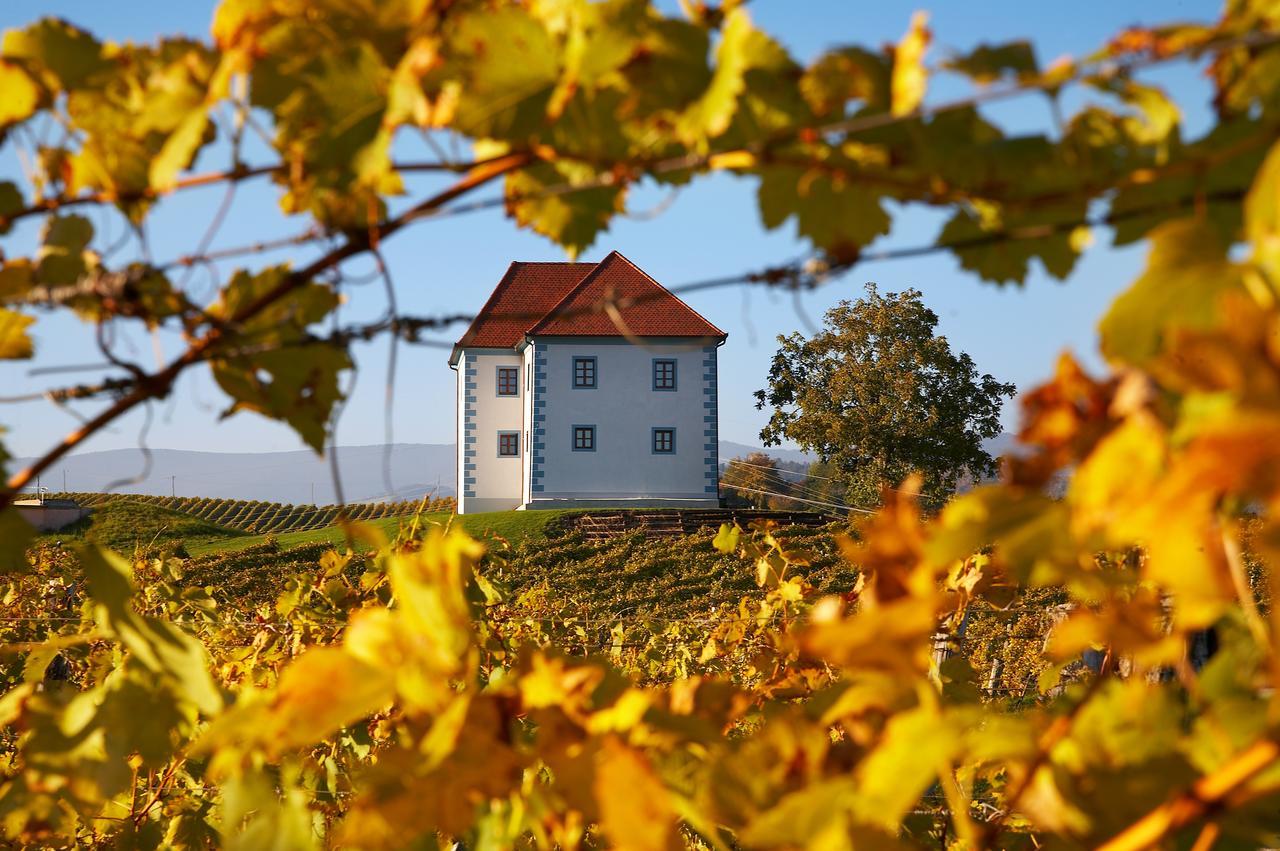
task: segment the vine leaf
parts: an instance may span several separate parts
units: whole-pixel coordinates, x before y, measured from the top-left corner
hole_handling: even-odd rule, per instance
[[[699,99],[685,110],[679,120],[678,132],[687,143],[698,145],[722,134],[728,129],[738,108],[739,97],[747,91],[747,74],[754,68],[775,67],[778,63],[791,64],[786,54],[771,38],[753,27],[750,17],[744,9],[736,8],[727,17],[716,53],[716,66],[709,86]]]
[[[758,192],[758,200],[763,223],[768,229],[775,229],[792,216],[796,217],[798,233],[807,238],[817,247],[838,258],[855,258],[860,249],[880,235],[888,233],[891,223],[876,194],[855,182],[830,178],[818,172],[792,167],[773,167],[763,171]]]
[[[847,47],[824,55],[806,71],[800,82],[800,91],[816,115],[822,116],[834,112],[852,100],[861,101],[869,110],[886,111],[890,105],[891,65],[886,56],[856,47]]]
[[[6,57],[33,60],[41,67],[52,74],[64,89],[80,88],[91,76],[107,67],[101,45],[92,35],[60,19],[46,18],[22,30],[9,30],[4,35],[2,51]]]
[[[24,572],[29,569],[26,554],[26,548],[36,533],[32,526],[13,508],[0,509],[0,575]],[[0,467],[0,473],[4,468]]]
[[[155,189],[163,191],[172,188],[178,173],[192,164],[196,153],[202,145],[210,136],[207,132],[209,125],[207,111],[203,107],[193,111],[181,120],[177,128],[164,143],[156,157],[152,160],[149,173],[151,186]]]
[[[51,217],[47,222],[42,235],[42,245],[38,255],[37,275],[40,282],[46,284],[70,284],[75,282],[87,271],[86,250],[94,234],[94,228],[86,217],[77,215]]]
[[[1256,177],[1246,198],[1244,209],[1245,236],[1254,248],[1253,260],[1266,270],[1274,286],[1280,286],[1280,143],[1273,145]]]
[[[1201,219],[1182,219],[1160,225],[1150,234],[1151,246],[1146,269],[1130,288],[1118,297],[1100,323],[1101,347],[1104,354],[1114,362],[1139,366],[1147,363],[1161,351],[1167,331],[1173,326],[1196,329],[1211,327],[1218,316],[1221,299],[1227,292],[1242,290],[1241,268],[1229,261],[1214,229]]]
[[[314,282],[296,288],[261,311],[223,344],[223,354],[212,361],[213,375],[220,388],[235,400],[222,414],[223,418],[245,409],[288,423],[317,453],[323,449],[325,429],[335,404],[342,398],[337,376],[353,365],[345,349],[320,341],[309,341],[305,329],[327,316],[338,303],[338,296],[328,287]],[[214,317],[228,322],[249,305],[280,286],[289,272],[286,266],[276,266],[254,275],[243,271],[236,273],[210,312]]]
[[[178,693],[207,714],[216,714],[223,706],[222,695],[210,675],[208,655],[202,643],[170,622],[140,614],[134,609],[132,600],[134,592],[132,567],[127,561],[110,551],[91,546],[81,546],[77,551],[88,585],[89,594],[95,602],[95,617],[104,632],[117,638],[143,667],[170,680]]]
[[[927,26],[928,14],[918,10],[912,17],[908,31],[895,48],[891,85],[891,113],[896,116],[906,115],[916,110],[924,100],[928,74],[923,61],[931,40],[931,33]]]
[[[40,91],[25,71],[13,63],[0,60],[0,128],[24,121],[33,114],[40,100]]]
[[[954,57],[942,63],[942,67],[965,74],[980,85],[987,85],[1008,78],[1024,80],[1038,75],[1039,70],[1032,45],[1028,41],[1020,40],[994,46],[982,44],[966,55]]]
[[[595,780],[595,792],[600,810],[602,828],[614,846],[639,851],[661,851],[681,847],[676,829],[676,815],[667,789],[643,754],[627,746],[615,736],[609,736],[602,744],[598,753]]]
[[[564,194],[544,194],[547,188],[565,183],[588,183],[598,177],[598,173],[588,166],[566,162],[539,163],[508,175],[504,184],[507,213],[521,226],[529,228],[551,239],[566,249],[570,256],[576,256],[591,246],[599,234],[607,229],[613,216],[625,209],[625,188],[618,186],[600,186]]]
[[[33,343],[27,331],[28,327],[35,322],[34,318],[11,310],[0,308],[0,360],[9,359],[30,359],[34,352]]]

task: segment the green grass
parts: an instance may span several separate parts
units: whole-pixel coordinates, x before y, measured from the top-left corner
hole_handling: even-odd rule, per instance
[[[547,524],[555,518],[568,514],[571,510],[539,510],[535,511],[504,511],[456,516],[443,512],[421,515],[419,524],[429,523],[444,524],[452,519],[455,524],[475,537],[501,537],[513,543],[545,538]],[[347,539],[346,531],[338,525],[325,528],[277,535],[275,539],[281,548],[290,548],[307,544],[325,543],[337,546],[345,544]],[[269,538],[266,534],[186,543],[187,549],[192,556],[235,551],[263,543]],[[378,529],[388,537],[393,537],[402,525],[410,523],[413,518],[394,517],[363,522],[368,526]]]
[[[152,503],[121,499],[108,502],[94,508],[90,516],[67,527],[43,535],[37,540],[50,541],[92,540],[123,554],[132,554],[137,546],[157,545],[165,548],[180,542],[188,546],[203,546],[234,543],[245,538],[245,533],[218,525],[187,514],[167,509]]]

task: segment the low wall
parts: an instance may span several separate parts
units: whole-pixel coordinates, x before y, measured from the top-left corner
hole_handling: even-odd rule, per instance
[[[17,501],[14,506],[21,517],[38,530],[43,531],[55,531],[76,522],[91,513],[91,509],[82,507],[73,502],[48,500],[42,503],[33,501]]]

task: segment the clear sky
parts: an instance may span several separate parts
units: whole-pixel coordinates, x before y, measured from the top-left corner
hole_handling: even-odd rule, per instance
[[[1107,305],[1142,266],[1141,248],[1113,249],[1103,231],[1066,283],[1055,282],[1034,266],[1025,288],[999,288],[976,280],[945,255],[907,261],[869,263],[822,289],[798,296],[745,288],[714,291],[688,298],[693,307],[730,334],[721,354],[721,437],[754,445],[766,415],[754,409],[752,392],[763,386],[776,335],[808,330],[837,299],[856,296],[868,279],[891,291],[915,286],[940,317],[941,333],[974,357],[980,369],[1027,390],[1050,374],[1056,354],[1068,348],[1097,366],[1095,325]],[[1187,0],[1036,2],[1001,0],[902,3],[847,0],[757,0],[749,7],[754,20],[803,60],[840,43],[881,44],[899,39],[915,7],[928,8],[935,37],[932,60],[985,43],[1030,36],[1043,64],[1063,54],[1083,56],[1128,24],[1213,18],[1219,4]],[[804,252],[791,227],[765,232],[756,211],[754,182],[720,174],[685,189],[656,217],[619,218],[582,259],[593,260],[616,248],[668,287],[771,265]],[[404,314],[424,315],[477,311],[511,260],[563,260],[563,251],[492,210],[418,225],[388,240],[385,249]],[[289,428],[248,413],[217,421],[225,401],[204,369],[183,379],[171,399],[155,406],[147,441],[153,447],[261,452],[302,446]],[[0,26],[8,29],[48,14],[66,17],[105,39],[145,42],[166,34],[207,35],[214,3],[207,0],[5,0],[0,6]],[[454,438],[454,378],[444,349],[401,346],[392,420],[396,442],[451,443]],[[30,368],[100,362],[90,331],[72,318],[43,316],[36,326],[37,361],[0,364],[0,396],[47,387],[51,376],[29,376]],[[338,430],[341,445],[380,443],[383,439],[388,345],[383,341],[355,349],[360,374]],[[192,251],[222,196],[220,189],[194,191],[160,203],[152,216],[151,247],[157,261]],[[213,247],[233,246],[297,232],[307,223],[281,215],[273,187],[261,180],[242,189]],[[10,429],[4,442],[17,455],[38,454],[77,423],[70,414],[44,401],[0,406],[0,425]],[[1197,133],[1206,122],[1208,88],[1194,68],[1173,68],[1147,77],[1170,87],[1183,107],[1187,132]],[[988,109],[988,115],[1010,131],[1044,131],[1050,116],[1042,99],[1029,97]],[[941,221],[931,214],[913,213],[896,219],[894,231],[875,247],[917,245],[934,240]],[[140,410],[88,441],[80,451],[136,446],[147,415]],[[376,317],[386,304],[376,283],[354,296],[343,318]],[[27,223],[0,241],[10,255],[29,251],[39,224]],[[964,91],[960,81],[939,76],[929,92],[933,102]],[[0,150],[0,178],[24,184],[15,154]],[[654,190],[633,195],[633,213],[660,206],[667,196]],[[202,153],[197,170],[226,167],[224,149]],[[151,341],[139,337],[134,354],[143,363],[154,363]],[[426,160],[430,152],[405,142],[397,153]],[[168,358],[180,351],[176,337],[160,340]],[[409,183],[411,193],[427,192],[435,183],[421,179]],[[259,263],[304,259],[282,251]],[[97,373],[69,373],[52,379],[91,380]],[[1016,405],[1008,405],[1005,427],[1016,425]]]

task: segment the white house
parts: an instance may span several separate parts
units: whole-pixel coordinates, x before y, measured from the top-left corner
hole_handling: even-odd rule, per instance
[[[619,253],[614,252],[598,263],[513,263],[451,354],[449,364],[457,373],[459,512],[594,506],[718,506],[718,428],[717,351],[727,336]]]

